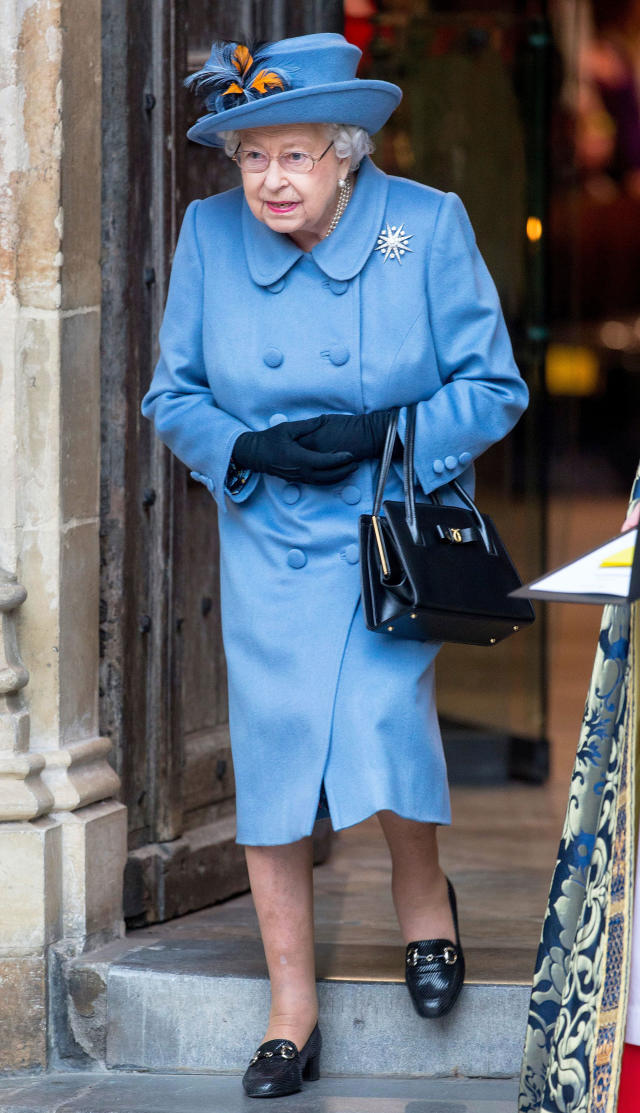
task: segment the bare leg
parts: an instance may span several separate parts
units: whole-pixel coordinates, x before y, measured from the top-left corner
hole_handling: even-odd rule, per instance
[[[436,825],[404,819],[392,811],[385,810],[377,814],[391,853],[392,861],[392,893],[400,927],[406,944],[421,939],[445,938],[455,941],[453,920],[448,900],[446,878],[439,865]]]
[[[313,917],[312,838],[306,838],[294,843],[275,846],[246,846],[245,851],[253,897],[258,917],[267,963],[271,988],[271,1009],[265,1040],[283,1038],[293,1041],[300,1050],[304,1046],[317,1021],[318,1007],[316,992]]]

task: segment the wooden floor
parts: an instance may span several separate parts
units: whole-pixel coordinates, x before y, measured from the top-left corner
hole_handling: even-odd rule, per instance
[[[457,788],[453,790],[453,825],[441,831],[442,861],[458,892],[461,926],[469,980],[481,982],[530,982],[549,885],[562,826],[568,785],[594,655],[601,609],[582,605],[553,605],[549,614],[551,780],[543,788],[516,784],[495,788]],[[376,818],[336,836],[331,860],[316,870],[315,881],[319,976],[332,979],[395,980],[402,978],[403,950],[390,896],[390,863]],[[176,939],[213,938],[228,940],[230,963],[262,962],[257,925],[251,899],[248,895],[149,930],[150,935]],[[550,518],[550,567],[564,563],[617,532],[625,514],[624,500],[555,500]],[[136,941],[144,942],[144,930]]]
[[[593,662],[602,612],[600,607],[578,604],[554,604],[548,606],[549,698],[549,734],[552,745],[552,780],[566,787],[571,770]],[[549,518],[549,568],[555,567],[567,562],[618,533],[626,513],[626,500],[617,498],[603,499],[556,499],[551,502]]]

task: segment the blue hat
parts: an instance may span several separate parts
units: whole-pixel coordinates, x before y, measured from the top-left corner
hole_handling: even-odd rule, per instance
[[[402,92],[396,85],[380,80],[356,79],[355,74],[362,52],[338,33],[320,33],[285,39],[265,45],[252,55],[248,47],[237,43],[214,43],[208,60],[203,69],[190,76],[185,83],[193,86],[210,110],[188,130],[187,137],[208,147],[223,146],[220,131],[293,123],[334,123],[361,126],[372,135],[381,128],[401,100]]]

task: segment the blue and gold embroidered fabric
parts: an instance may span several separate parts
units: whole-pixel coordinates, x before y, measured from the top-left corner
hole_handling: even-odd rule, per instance
[[[571,783],[566,815],[535,967],[522,1069],[518,1113],[615,1113],[627,1009],[636,840],[635,809],[635,769],[640,681],[638,604],[605,607]],[[634,493],[638,490],[639,468]]]

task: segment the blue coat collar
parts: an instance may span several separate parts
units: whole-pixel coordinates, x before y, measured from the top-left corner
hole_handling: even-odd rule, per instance
[[[350,280],[361,270],[374,247],[383,222],[388,190],[388,177],[366,157],[359,169],[352,197],[335,231],[313,248],[311,255],[316,263],[330,279]],[[242,227],[245,252],[251,276],[256,283],[267,286],[281,279],[304,253],[287,235],[275,232],[256,219],[243,198],[242,211]]]

